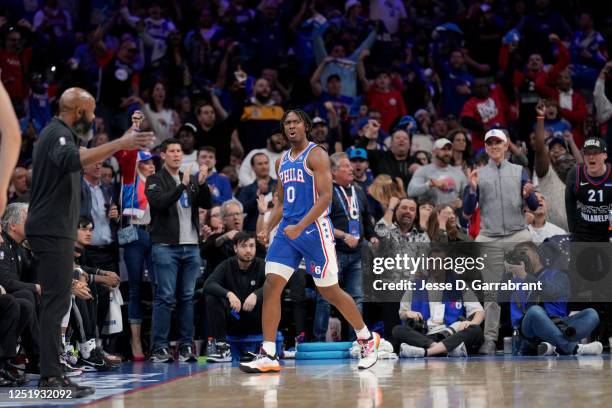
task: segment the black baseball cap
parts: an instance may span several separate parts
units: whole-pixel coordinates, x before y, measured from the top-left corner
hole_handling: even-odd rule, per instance
[[[583,151],[588,151],[586,150],[592,151],[603,152],[603,153],[607,152],[607,146],[604,140],[600,138],[595,137],[591,137],[591,138],[586,139],[583,146]]]

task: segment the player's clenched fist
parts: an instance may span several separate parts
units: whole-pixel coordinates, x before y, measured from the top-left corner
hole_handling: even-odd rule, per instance
[[[284,228],[284,232],[287,237],[292,240],[294,240],[301,234],[302,230],[296,225],[289,225]]]

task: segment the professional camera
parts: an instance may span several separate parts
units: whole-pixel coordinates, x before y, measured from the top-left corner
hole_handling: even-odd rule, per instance
[[[410,327],[416,331],[421,333],[423,334],[427,334],[428,328],[427,329],[427,324],[426,322],[422,320],[418,320],[410,318],[406,320],[406,325]]]

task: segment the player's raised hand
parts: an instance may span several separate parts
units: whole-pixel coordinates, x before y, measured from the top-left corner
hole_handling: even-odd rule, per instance
[[[284,228],[284,232],[287,237],[292,240],[294,240],[301,234],[302,230],[296,225],[289,225]]]

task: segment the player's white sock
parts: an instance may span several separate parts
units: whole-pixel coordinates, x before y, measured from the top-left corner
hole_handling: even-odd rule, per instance
[[[370,339],[371,335],[371,334],[367,326],[364,326],[363,328],[359,330],[355,330],[356,335],[357,339],[366,340],[366,339]]]
[[[65,349],[66,343],[66,338],[65,333],[62,333],[61,335],[61,339],[62,349]]]
[[[273,356],[276,354],[276,343],[274,342],[268,341],[264,341],[262,345],[263,350],[268,354],[268,355]]]

